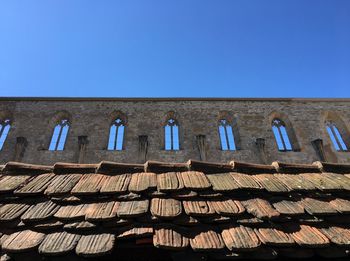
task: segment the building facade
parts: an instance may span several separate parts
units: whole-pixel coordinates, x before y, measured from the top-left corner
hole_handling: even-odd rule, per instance
[[[189,159],[218,162],[240,161],[270,164],[274,161],[297,163],[310,163],[317,160],[342,163],[350,163],[348,148],[350,148],[350,99],[252,99],[218,98],[0,98],[0,164],[12,161],[31,163],[50,164],[61,162],[95,163],[105,160],[118,162],[141,163],[150,160],[169,162],[184,162]]]

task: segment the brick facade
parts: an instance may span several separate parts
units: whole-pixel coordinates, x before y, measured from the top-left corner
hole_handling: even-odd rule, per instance
[[[190,159],[220,162],[239,161],[269,163],[276,161],[299,163],[309,163],[321,159],[318,150],[322,149],[326,160],[331,162],[350,163],[349,152],[338,152],[333,148],[324,124],[328,120],[332,120],[339,124],[344,140],[348,142],[348,131],[350,127],[350,99],[250,99],[162,98],[158,99],[148,98],[133,99],[73,98],[0,98],[0,119],[9,118],[12,122],[9,134],[0,154],[0,164],[15,160],[30,163],[52,164],[56,162],[69,162],[94,163],[104,160],[120,162],[144,162],[145,158],[140,151],[140,143],[147,135],[147,149],[146,160],[153,160],[171,162],[184,162]],[[282,119],[293,134],[292,141],[295,145],[296,151],[279,152],[271,128],[271,120],[276,117]],[[120,151],[107,151],[107,145],[110,125],[117,115],[124,115],[126,123],[124,149]],[[229,119],[234,126],[235,137],[238,144],[238,151],[221,151],[218,130],[218,121],[223,117]],[[62,117],[69,118],[71,125],[64,151],[49,151],[48,148],[55,124]],[[170,114],[179,122],[180,151],[164,151],[164,125]],[[198,145],[199,136],[202,143]]]

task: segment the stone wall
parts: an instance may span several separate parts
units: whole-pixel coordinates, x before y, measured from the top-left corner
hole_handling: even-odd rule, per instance
[[[350,152],[338,152],[333,148],[325,127],[325,120],[331,119],[339,123],[342,134],[347,143],[350,126],[350,99],[203,99],[128,99],[38,98],[0,98],[0,119],[10,118],[12,122],[11,129],[3,148],[0,152],[0,164],[15,160],[30,163],[51,164],[55,162],[72,162],[95,163],[105,160],[120,162],[143,162],[144,158],[140,151],[139,136],[147,136],[148,142],[146,160],[184,162],[190,159],[200,159],[200,154],[205,161],[227,162],[233,160],[260,163],[276,161],[303,163],[310,163],[321,158],[312,144],[313,140],[323,141],[321,148],[328,162],[350,163]],[[280,117],[294,133],[293,143],[296,151],[279,152],[271,128],[271,122],[274,117]],[[117,115],[125,115],[126,125],[124,147],[123,151],[108,151],[107,146],[110,125]],[[238,151],[221,151],[218,129],[218,120],[223,117],[228,118],[234,125]],[[64,151],[49,151],[48,148],[55,124],[62,117],[69,118],[71,125]],[[169,115],[173,115],[179,123],[180,143],[180,151],[165,151],[164,146],[164,125]],[[78,136],[86,136],[87,142],[83,147],[78,141]],[[203,136],[199,137],[202,146],[198,146],[198,135],[205,135],[203,146]]]

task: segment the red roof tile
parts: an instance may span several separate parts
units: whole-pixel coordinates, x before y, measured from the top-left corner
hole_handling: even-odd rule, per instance
[[[315,254],[326,257],[340,257],[344,255],[343,247],[350,246],[350,195],[350,166],[321,163],[310,165],[276,163],[272,166],[238,162],[227,164],[190,161],[184,164],[152,162],[145,164],[126,164],[107,162],[99,164],[75,164],[58,163],[53,166],[40,166],[18,163],[7,163],[0,175],[0,229],[2,249],[0,255],[19,258],[16,253],[43,255],[62,257],[96,257],[104,255],[118,257],[121,250],[147,246],[156,251],[165,251],[171,255],[177,250],[186,250],[186,254],[212,258],[256,258],[272,259],[278,257],[310,257]]]

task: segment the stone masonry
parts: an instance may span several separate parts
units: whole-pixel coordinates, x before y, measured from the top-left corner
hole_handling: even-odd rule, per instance
[[[309,163],[319,160],[325,160],[331,162],[350,163],[350,152],[339,152],[335,150],[326,131],[325,122],[330,119],[336,123],[347,145],[350,145],[350,99],[246,99],[224,98],[0,98],[0,120],[11,119],[11,128],[0,155],[0,165],[13,160],[29,163],[52,164],[56,162],[66,162],[97,163],[103,160],[119,162],[142,163],[146,160],[174,162],[184,162],[189,159],[221,162],[238,161],[268,163],[275,161],[295,163]],[[284,152],[278,151],[271,127],[271,122],[276,116],[285,122],[295,150]],[[126,124],[123,151],[107,151],[110,124],[117,117],[124,117]],[[69,118],[70,127],[64,151],[49,151],[48,149],[54,126],[62,117]],[[164,125],[171,115],[179,122],[180,151],[165,151],[164,146]],[[218,131],[218,121],[224,117],[233,125],[238,151],[222,151]]]

